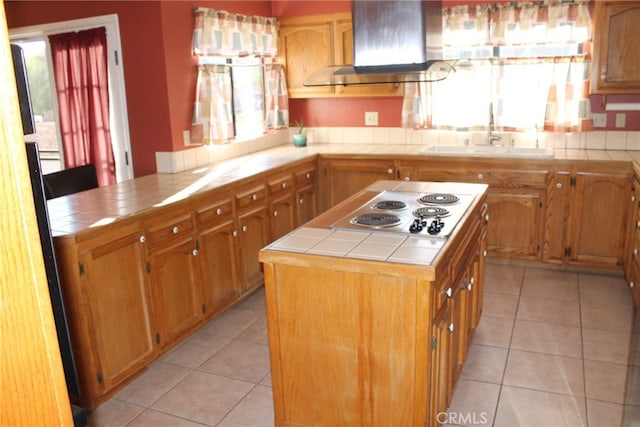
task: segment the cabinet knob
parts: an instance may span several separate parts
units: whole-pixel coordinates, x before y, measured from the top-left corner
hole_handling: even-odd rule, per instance
[[[560,182],[559,182],[557,183],[556,184],[556,188],[561,189],[563,186],[564,185]]]
[[[470,283],[473,284],[474,284],[475,281],[473,275],[470,279]]]
[[[640,219],[638,222],[637,220],[636,227],[636,228],[640,228]]]
[[[449,298],[453,297],[452,296],[452,289],[450,286],[445,292],[446,296]]]
[[[254,193],[251,197],[251,198],[253,201],[257,200],[257,195],[255,194]]]
[[[232,236],[234,237],[237,237],[238,233],[237,230],[235,230],[232,232]]]
[[[311,176],[310,173],[307,172],[305,175],[306,180],[307,179],[310,179]]]
[[[633,281],[632,280],[629,284],[630,289],[631,288],[634,288],[635,285]]]
[[[286,183],[284,182],[282,183],[281,184],[281,188],[284,189],[286,188]]]
[[[449,331],[452,332],[453,332],[455,328],[453,323],[450,323],[448,327]]]
[[[631,196],[631,201],[634,202],[636,201],[636,196],[634,195]]]
[[[242,231],[245,232],[248,230],[247,226],[245,225],[242,226]]]
[[[216,209],[216,213],[217,215],[221,215],[222,214],[222,210],[223,209],[220,208]]]
[[[174,226],[172,230],[173,234],[178,234],[179,232],[179,228],[178,226]]]
[[[387,171],[388,176],[389,175],[393,175],[394,171],[393,168],[389,168]]]
[[[197,256],[198,254],[198,249],[194,249],[192,252],[193,256]]]
[[[407,175],[404,179],[404,181],[409,181],[412,179],[408,176]]]
[[[144,235],[142,235],[141,237],[140,235],[139,242],[141,243],[145,243],[146,239]]]
[[[273,212],[273,216],[276,217],[278,216],[278,211],[277,210]]]
[[[633,253],[634,256],[637,256],[639,252],[640,251],[636,248],[634,248]]]
[[[477,176],[478,180],[483,180],[484,177],[482,173],[479,173]]]
[[[467,290],[470,291],[472,290],[472,284],[471,282],[467,284]]]
[[[483,250],[483,256],[486,257],[487,255],[487,251],[485,250]]]
[[[299,204],[303,205],[302,204],[304,203],[304,199],[302,198],[299,199]]]
[[[489,214],[486,214],[485,217],[484,216],[486,222],[490,221],[489,220]]]

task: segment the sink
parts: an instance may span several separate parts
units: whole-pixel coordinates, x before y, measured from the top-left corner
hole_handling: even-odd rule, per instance
[[[554,153],[552,148],[536,147],[493,146],[484,145],[433,145],[420,151],[425,154],[456,154],[474,156],[484,156],[489,157],[493,156],[500,157],[531,157],[536,158],[553,157]]]

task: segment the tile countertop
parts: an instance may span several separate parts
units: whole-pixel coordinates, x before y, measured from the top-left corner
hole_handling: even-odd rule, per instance
[[[302,148],[288,144],[223,161],[207,166],[173,174],[153,174],[113,185],[54,199],[48,201],[48,208],[51,226],[54,237],[75,234],[88,229],[111,223],[118,220],[184,199],[194,194],[220,187],[292,162],[301,160],[319,154],[377,154],[434,156],[451,155],[444,153],[425,153],[425,145],[355,144],[312,144]],[[640,174],[640,151],[582,150],[556,149],[553,158],[564,160],[602,160],[633,161],[636,171]]]

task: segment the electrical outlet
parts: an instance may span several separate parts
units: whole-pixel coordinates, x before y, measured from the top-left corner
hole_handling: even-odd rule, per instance
[[[365,112],[365,125],[368,126],[378,126],[378,112]]]
[[[626,114],[624,113],[617,113],[616,116],[616,120],[615,124],[616,128],[624,128],[626,125]]]
[[[593,113],[592,116],[594,127],[601,128],[607,127],[606,126],[607,122],[607,114],[605,113]]]
[[[190,137],[190,130],[184,130],[183,133],[183,138],[184,144],[185,146],[189,146],[191,144]]]

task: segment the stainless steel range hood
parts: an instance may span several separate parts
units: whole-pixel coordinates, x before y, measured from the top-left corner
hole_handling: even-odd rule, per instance
[[[316,72],[304,81],[304,86],[321,86],[434,81],[445,79],[452,69],[456,61],[442,59],[442,6],[440,1],[429,1],[352,0],[353,39],[353,65],[328,67]]]

